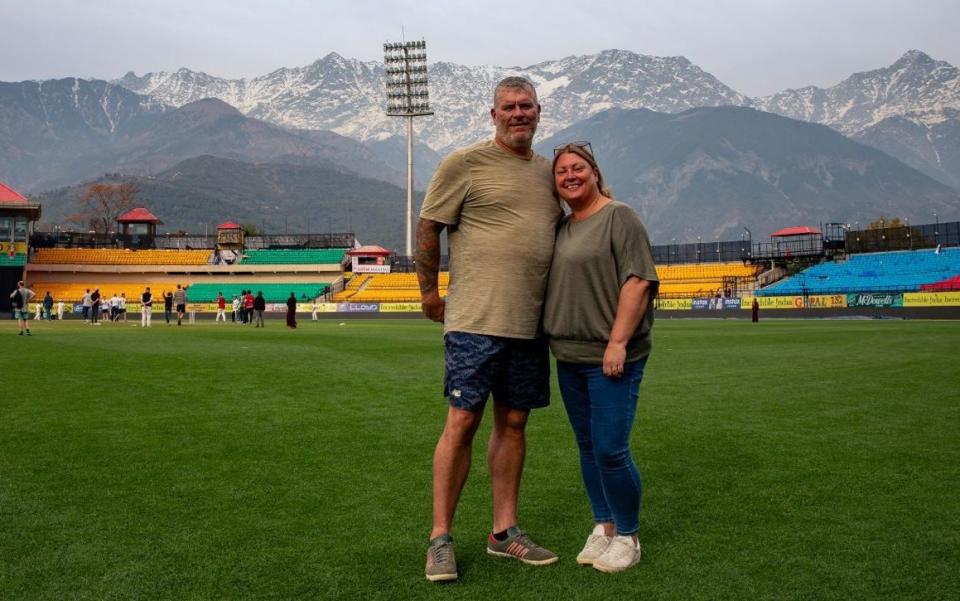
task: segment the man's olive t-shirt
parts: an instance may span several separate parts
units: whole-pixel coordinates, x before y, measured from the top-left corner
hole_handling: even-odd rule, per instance
[[[613,201],[580,223],[565,217],[558,230],[548,288],[544,319],[544,331],[549,336],[551,348],[558,360],[574,363],[601,364],[615,318],[621,287],[632,275],[651,282],[648,307],[634,335],[627,344],[627,361],[636,361],[649,355],[651,347],[651,330],[653,323],[653,301],[659,284],[649,240],[644,226],[632,208],[620,202]]]
[[[440,164],[430,183],[419,217],[448,225],[448,235],[450,280],[445,313],[445,330],[524,339],[534,338],[538,334],[547,279],[551,263],[556,226],[563,212],[554,194],[550,161],[538,155],[528,160],[510,153],[491,140],[452,153]]]

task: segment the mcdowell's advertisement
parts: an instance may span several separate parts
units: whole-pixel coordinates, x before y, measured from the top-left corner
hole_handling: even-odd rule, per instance
[[[896,293],[860,293],[856,294],[847,294],[847,307],[903,307],[903,299],[902,294]]]

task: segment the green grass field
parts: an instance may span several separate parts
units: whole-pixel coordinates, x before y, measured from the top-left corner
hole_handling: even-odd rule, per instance
[[[486,556],[484,539],[490,526],[490,498],[484,452],[488,423],[478,439],[473,471],[461,503],[455,534],[462,580],[452,585],[432,585],[422,577],[430,514],[430,458],[447,407],[441,395],[442,355],[440,327],[425,321],[306,321],[293,333],[274,320],[264,330],[212,323],[176,328],[156,323],[149,332],[128,326],[39,323],[30,338],[16,336],[14,321],[0,324],[4,392],[0,405],[0,599],[960,599],[960,323],[919,321],[659,321],[642,391],[633,448],[646,485],[641,527],[645,558],[635,570],[611,577],[576,565],[574,558],[592,524],[579,476],[575,445],[555,388],[553,406],[535,413],[530,421],[528,458],[521,496],[521,526],[562,557],[558,565],[536,568]]]

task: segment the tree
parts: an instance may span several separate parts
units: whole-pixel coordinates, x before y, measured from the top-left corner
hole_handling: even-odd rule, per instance
[[[882,214],[880,218],[868,224],[867,229],[872,230],[903,227],[905,224],[898,216],[892,219],[888,219]]]
[[[137,201],[138,188],[132,183],[94,183],[89,185],[79,200],[80,206],[79,212],[68,219],[99,234],[105,234],[114,229],[117,217],[131,208]]]
[[[260,236],[262,233],[258,228],[256,223],[249,222],[247,223],[242,223],[241,228],[244,232],[246,236]]]

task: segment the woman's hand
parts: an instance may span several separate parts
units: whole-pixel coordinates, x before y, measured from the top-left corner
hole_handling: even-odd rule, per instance
[[[623,375],[626,356],[626,345],[617,343],[610,341],[605,350],[602,369],[605,376],[613,378],[618,378]]]

